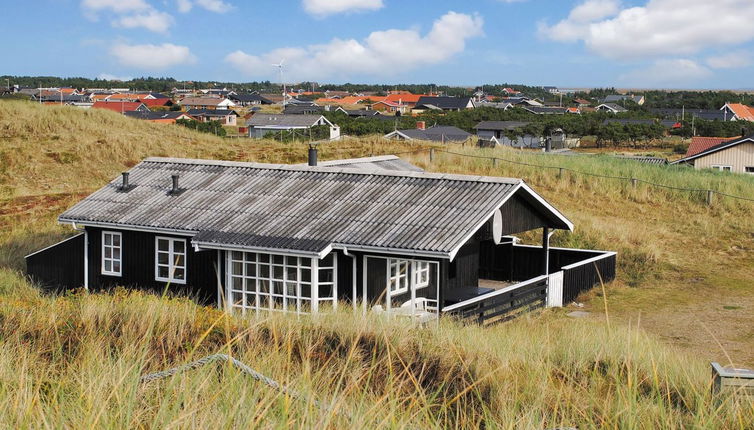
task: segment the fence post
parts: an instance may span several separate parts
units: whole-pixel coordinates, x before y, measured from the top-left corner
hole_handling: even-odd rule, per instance
[[[713,201],[713,195],[714,191],[711,190],[707,190],[706,195],[706,204],[709,206],[711,206]]]
[[[497,160],[494,156],[492,159],[492,166],[495,167],[497,166]]]
[[[434,160],[435,156],[435,150],[434,148],[430,148],[429,156],[429,160],[431,164]]]
[[[631,180],[632,188],[635,189],[637,188],[638,180],[635,178],[631,178]]]
[[[560,166],[558,174],[558,178],[562,178],[563,174],[563,168],[561,167]]]

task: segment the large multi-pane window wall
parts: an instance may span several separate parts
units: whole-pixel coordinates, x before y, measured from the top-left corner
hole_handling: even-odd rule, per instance
[[[337,306],[337,259],[333,253],[320,260],[311,258],[263,253],[233,251],[227,253],[228,276],[227,283],[229,292],[227,299],[231,308],[241,310],[243,314],[250,310],[262,310],[285,311],[302,313],[315,312],[324,306]]]

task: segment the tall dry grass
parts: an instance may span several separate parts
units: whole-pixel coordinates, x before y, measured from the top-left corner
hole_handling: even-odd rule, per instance
[[[357,315],[347,311],[313,317],[293,317],[279,314],[243,319],[198,306],[183,298],[162,298],[123,290],[110,295],[75,294],[62,297],[42,297],[14,273],[2,269],[0,279],[0,421],[13,428],[176,428],[247,428],[268,427],[325,428],[549,428],[567,426],[582,428],[674,428],[745,429],[754,425],[754,405],[730,399],[720,404],[711,397],[709,372],[704,362],[662,345],[639,330],[580,320],[562,321],[549,312],[490,329],[462,326],[448,320],[423,330],[411,326],[404,321]],[[212,366],[141,385],[139,375],[172,367],[215,352],[227,352],[260,372],[304,394],[309,400],[300,401],[284,396],[227,365]]]

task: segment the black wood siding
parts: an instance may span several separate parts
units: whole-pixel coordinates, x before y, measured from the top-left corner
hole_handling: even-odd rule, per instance
[[[117,286],[134,287],[162,293],[167,288],[169,293],[188,295],[195,298],[201,303],[217,303],[217,278],[215,270],[218,252],[213,250],[195,252],[191,244],[191,239],[186,237],[125,230],[93,228],[87,227],[89,239],[89,281],[91,290],[105,289]],[[156,236],[184,239],[186,243],[186,284],[177,284],[173,283],[168,286],[165,282],[155,281],[155,240]],[[122,276],[101,275],[102,230],[122,233]]]
[[[32,255],[26,257],[26,272],[32,279],[46,289],[54,291],[61,291],[84,286],[84,234],[79,234]]]
[[[453,262],[446,260],[442,260],[440,274],[441,272],[441,296],[445,297],[449,291],[453,290],[473,288],[478,287],[479,277],[479,262],[480,242],[474,239],[472,239],[459,250]]]

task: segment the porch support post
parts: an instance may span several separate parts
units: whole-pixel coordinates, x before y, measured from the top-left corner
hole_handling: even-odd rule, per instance
[[[311,313],[314,314],[318,313],[319,301],[319,287],[318,283],[319,277],[319,259],[315,257],[311,259]]]
[[[83,277],[84,287],[87,292],[89,291],[89,239],[88,230],[84,229],[84,257],[83,262],[84,270]]]
[[[543,227],[543,236],[542,243],[544,266],[544,275],[549,275],[549,231],[550,231],[549,227]]]

